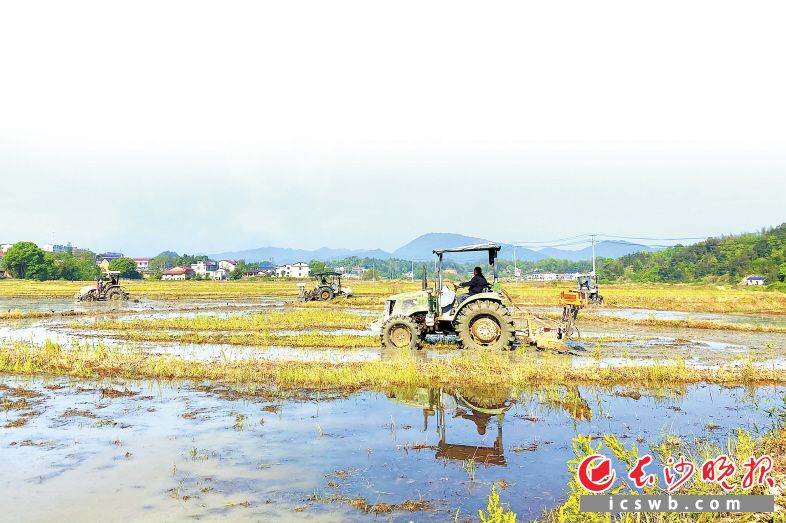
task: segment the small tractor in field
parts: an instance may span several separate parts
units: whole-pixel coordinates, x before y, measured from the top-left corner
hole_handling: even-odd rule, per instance
[[[574,325],[579,309],[586,305],[586,299],[577,292],[563,292],[560,299],[563,310],[561,321],[523,311],[524,323],[517,328],[512,315],[512,309],[502,304],[505,299],[513,306],[513,301],[509,294],[501,288],[497,280],[496,262],[501,246],[497,244],[489,243],[433,251],[436,256],[436,271],[434,288],[429,290],[424,269],[422,290],[394,295],[386,299],[380,334],[382,347],[419,349],[429,335],[455,335],[463,349],[477,349],[510,350],[516,341],[566,353],[568,339],[575,330]],[[445,253],[473,252],[486,251],[493,280],[484,291],[465,297],[457,297],[456,293],[443,284],[443,258]]]
[[[335,272],[322,272],[313,274],[316,283],[315,288],[309,291],[305,290],[305,284],[299,284],[300,290],[300,297],[302,301],[328,301],[340,296],[349,297],[353,292],[351,287],[342,287],[341,280],[341,273]]]
[[[128,300],[129,295],[120,284],[120,273],[117,271],[107,271],[106,274],[108,281],[104,281],[102,277],[94,285],[83,286],[77,296],[77,301],[121,301]]]
[[[603,297],[599,292],[597,276],[593,272],[588,275],[579,276],[577,279],[577,287],[576,292],[581,293],[587,301],[588,303],[593,304],[602,305],[604,301]]]

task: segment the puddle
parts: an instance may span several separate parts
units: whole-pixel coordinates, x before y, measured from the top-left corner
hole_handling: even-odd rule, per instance
[[[525,522],[564,501],[572,439],[577,434],[615,433],[627,446],[654,447],[669,433],[688,443],[698,438],[721,443],[738,427],[760,433],[772,424],[766,409],[782,404],[786,388],[768,387],[749,389],[703,385],[659,391],[573,387],[532,390],[513,396],[500,392],[491,397],[463,390],[398,389],[386,393],[362,392],[345,397],[298,392],[299,399],[278,400],[261,391],[250,397],[188,383],[131,382],[119,381],[96,383],[63,379],[45,380],[0,376],[0,397],[14,397],[13,387],[35,392],[35,414],[22,426],[0,430],[0,498],[7,520],[45,520],[58,513],[58,521],[104,520],[109,506],[116,520],[154,519],[173,521],[226,517],[240,521],[288,521],[294,519],[368,521],[375,517],[339,500],[363,496],[368,504],[426,501],[428,511],[391,513],[394,520],[451,521],[457,512],[471,518],[484,506],[492,482],[505,482],[500,495]],[[0,413],[3,423],[18,416],[11,410]]]

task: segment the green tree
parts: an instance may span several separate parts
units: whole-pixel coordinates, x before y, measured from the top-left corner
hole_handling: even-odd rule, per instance
[[[230,274],[230,278],[236,280],[241,279],[244,273],[249,270],[253,270],[249,266],[244,259],[238,260],[235,268]]]
[[[2,260],[3,266],[13,277],[23,279],[39,280],[41,281],[49,279],[53,271],[52,262],[46,258],[44,251],[40,249],[37,245],[31,242],[18,242],[11,247],[6,253]]]
[[[135,279],[140,278],[140,274],[137,270],[136,263],[132,259],[123,257],[111,261],[109,265],[109,270],[118,271],[122,277]]]
[[[327,268],[325,263],[321,261],[317,260],[312,260],[309,262],[310,272],[311,274],[319,272],[324,272]]]
[[[51,267],[49,275],[50,279],[61,279],[74,281],[83,280],[93,280],[99,275],[99,269],[95,262],[95,254],[89,251],[78,251],[76,255],[71,251],[54,253],[45,253],[45,258]]]
[[[161,272],[167,268],[176,265],[177,256],[174,252],[175,256],[169,256],[167,252],[165,252],[158,255],[151,259],[148,265],[148,271],[152,273],[159,273],[159,278]]]

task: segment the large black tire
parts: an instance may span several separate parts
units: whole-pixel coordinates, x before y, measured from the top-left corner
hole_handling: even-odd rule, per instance
[[[94,290],[92,290],[79,298],[79,301],[88,302],[92,302],[97,301],[97,292]]]
[[[128,299],[128,295],[121,289],[117,287],[113,287],[107,291],[106,296],[107,300],[112,301],[119,301]]]
[[[332,288],[328,287],[322,287],[316,290],[318,299],[324,301],[328,301],[332,300],[334,296],[334,292]]]
[[[515,329],[513,320],[508,311],[501,303],[489,300],[478,300],[468,304],[461,309],[454,321],[455,330],[464,348],[473,349],[510,350],[515,340]]]
[[[412,318],[400,315],[390,317],[383,325],[380,336],[383,348],[402,348],[419,349],[421,341],[421,334],[419,326]]]

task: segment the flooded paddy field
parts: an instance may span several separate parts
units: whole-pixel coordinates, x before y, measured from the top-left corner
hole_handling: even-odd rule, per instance
[[[64,296],[48,298],[0,297],[0,459],[0,494],[9,520],[45,521],[55,514],[63,521],[108,520],[369,521],[477,521],[493,485],[521,521],[553,521],[543,513],[561,506],[571,497],[569,466],[578,436],[591,436],[596,443],[613,434],[626,448],[693,453],[708,446],[724,447],[742,432],[757,441],[786,417],[786,315],[770,312],[668,310],[627,307],[590,307],[581,312],[569,355],[520,346],[506,353],[483,354],[459,349],[451,337],[433,339],[423,349],[402,354],[382,350],[371,323],[381,315],[381,295],[370,292],[345,302],[300,304],[284,292],[248,295],[138,297],[127,302],[79,304]],[[553,315],[560,309],[535,304],[530,310]]]
[[[104,303],[77,304],[67,299],[37,300],[6,298],[3,306],[16,305],[15,310],[73,311],[85,314],[77,317],[55,315],[40,317],[0,320],[0,339],[40,343],[50,340],[62,343],[86,341],[202,360],[218,358],[242,359],[251,357],[275,360],[371,361],[385,358],[370,324],[382,313],[372,309],[316,307],[300,309],[297,303],[274,297],[259,297],[252,300],[225,299],[171,300],[143,300],[118,304]],[[784,316],[766,315],[756,316],[757,324],[749,323],[754,317],[732,313],[701,314],[676,311],[658,311],[659,318],[703,318],[710,323],[696,329],[670,325],[646,325],[595,321],[599,317],[638,318],[638,311],[594,307],[579,315],[578,334],[571,344],[574,364],[600,360],[610,365],[633,362],[648,363],[676,358],[692,366],[739,365],[742,360],[757,365],[786,366],[786,333],[777,331],[784,324]],[[452,338],[445,338],[436,346],[428,345],[415,356],[422,358],[450,358],[456,351]],[[519,347],[510,355],[513,362],[523,353],[537,358],[530,347]],[[728,325],[752,325],[750,330],[728,330]],[[534,308],[537,313],[552,313],[558,309]],[[281,326],[264,320],[267,316],[281,320]],[[775,332],[758,330],[762,326],[773,328]],[[652,311],[640,312],[652,316]]]
[[[786,387],[734,388],[706,385],[656,390],[629,388],[552,387],[513,392],[478,393],[470,390],[413,388],[347,393],[235,389],[211,383],[107,380],[98,381],[4,375],[0,380],[4,428],[0,434],[0,497],[9,520],[44,521],[53,513],[62,521],[103,520],[111,509],[111,520],[150,519],[180,521],[227,517],[241,521],[366,521],[375,517],[395,521],[440,521],[473,519],[485,503],[492,483],[524,522],[564,502],[569,474],[565,462],[573,457],[571,442],[576,435],[616,434],[624,444],[654,448],[666,441],[677,446],[709,441],[722,445],[738,428],[760,435],[774,424],[772,411],[782,406]]]

